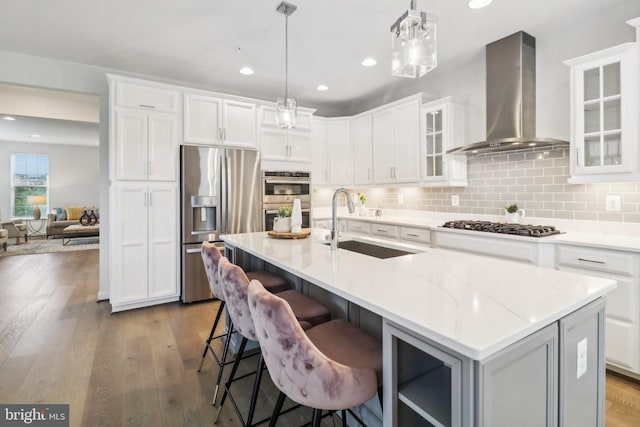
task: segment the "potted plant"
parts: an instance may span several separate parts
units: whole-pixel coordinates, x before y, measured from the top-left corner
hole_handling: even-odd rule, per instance
[[[359,216],[368,216],[368,210],[365,205],[366,200],[366,196],[362,193],[358,192],[358,197],[361,203],[361,205],[359,209]]]
[[[274,219],[273,230],[277,232],[291,232],[291,225],[292,207],[287,205],[283,205],[278,208],[276,215]]]
[[[520,222],[520,218],[525,218],[525,211],[518,208],[517,204],[512,204],[504,208],[505,214],[506,222],[512,224],[517,224]]]

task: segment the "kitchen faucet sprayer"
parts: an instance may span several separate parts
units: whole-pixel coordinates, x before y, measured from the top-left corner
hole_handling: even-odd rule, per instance
[[[332,200],[332,218],[331,241],[331,250],[337,250],[338,246],[337,219],[337,198],[340,193],[344,193],[347,198],[347,206],[350,214],[354,214],[355,210],[351,196],[348,191],[344,188],[338,188],[334,193]]]

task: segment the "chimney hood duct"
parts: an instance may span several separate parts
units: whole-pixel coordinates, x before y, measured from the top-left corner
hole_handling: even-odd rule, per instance
[[[536,137],[536,84],[535,37],[521,31],[486,46],[486,118],[487,140],[458,147],[447,151],[448,155],[458,153],[471,155],[519,150],[536,147],[545,147],[568,146],[570,142],[554,139]]]

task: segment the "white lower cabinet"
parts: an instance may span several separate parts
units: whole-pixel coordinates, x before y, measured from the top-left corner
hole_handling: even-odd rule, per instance
[[[640,255],[635,253],[572,245],[557,245],[555,249],[555,269],[614,279],[618,281],[618,287],[607,296],[606,321],[607,327],[606,352],[609,368],[640,379]]]
[[[177,185],[173,183],[116,182],[112,190],[113,210],[113,226],[111,248],[111,267],[112,273],[111,302],[113,312],[178,300],[179,296],[177,222]]]
[[[482,236],[472,235],[467,232],[463,232],[459,233],[447,231],[435,231],[435,241],[431,243],[434,247],[457,250],[487,256],[537,265],[539,257],[539,245],[535,242],[519,241],[521,240],[502,239],[489,236]]]

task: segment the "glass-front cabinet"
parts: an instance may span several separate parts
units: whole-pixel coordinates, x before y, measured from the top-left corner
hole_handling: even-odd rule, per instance
[[[621,181],[637,179],[638,175],[638,96],[638,43],[627,43],[564,62],[571,67],[571,174],[570,183]]]
[[[421,113],[422,119],[422,166],[421,164],[423,185],[452,186],[467,186],[466,168],[467,160],[466,155],[447,155],[446,151],[461,145],[465,143],[464,120],[464,109],[459,105],[452,103],[449,97],[423,104]]]

